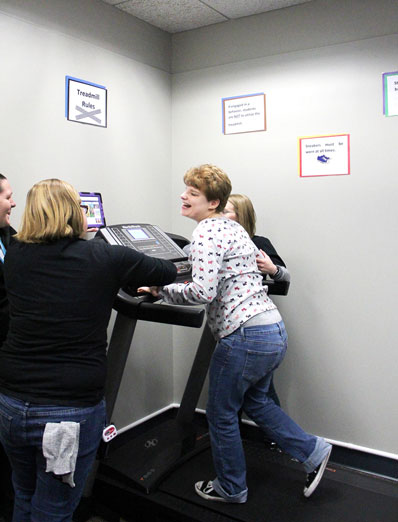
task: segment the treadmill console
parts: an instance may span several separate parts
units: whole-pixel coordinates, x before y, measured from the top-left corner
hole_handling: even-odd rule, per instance
[[[138,224],[128,224],[114,225],[100,229],[97,235],[106,240],[109,244],[126,246],[152,257],[170,260],[176,265],[178,274],[177,281],[190,278],[191,270],[191,266],[184,251],[164,232],[157,225],[145,224],[140,223]]]

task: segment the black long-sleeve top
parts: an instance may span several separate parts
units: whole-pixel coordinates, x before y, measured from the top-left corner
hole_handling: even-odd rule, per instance
[[[81,407],[95,405],[103,398],[106,373],[107,328],[114,300],[120,287],[124,286],[163,285],[173,282],[176,276],[176,268],[171,262],[149,257],[126,247],[109,245],[99,240],[88,241],[65,238],[52,243],[40,244],[29,244],[15,241],[7,251],[4,267],[4,272],[10,312],[10,325],[7,338],[0,349],[0,392],[25,400],[41,404],[75,405]]]
[[[4,264],[0,260],[0,346],[5,339],[7,335],[9,323],[9,311],[8,300],[5,287],[4,276]],[[12,227],[8,226],[0,229],[0,238],[6,250],[7,250],[9,246],[12,239],[12,236],[16,234],[16,232]]]
[[[259,250],[262,249],[271,259],[274,264],[281,266],[286,267],[285,263],[279,255],[269,239],[265,237],[261,236],[254,235],[251,239]]]

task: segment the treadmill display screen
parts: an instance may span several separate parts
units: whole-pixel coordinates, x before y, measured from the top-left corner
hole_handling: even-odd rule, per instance
[[[180,280],[185,282],[191,277],[191,265],[187,258],[186,254],[172,239],[157,226],[145,223],[136,223],[132,224],[128,224],[112,225],[102,229],[97,234],[110,244],[126,246],[152,257],[164,259],[172,261],[176,265],[178,274],[176,282]]]
[[[135,228],[133,229],[127,229],[129,233],[135,241],[136,240],[143,240],[150,239],[149,235],[141,228]]]
[[[186,255],[173,240],[168,237],[159,227],[148,224],[140,223],[135,224],[111,225],[101,231],[103,237],[111,244],[117,244],[127,246],[150,256],[174,261],[187,259]]]

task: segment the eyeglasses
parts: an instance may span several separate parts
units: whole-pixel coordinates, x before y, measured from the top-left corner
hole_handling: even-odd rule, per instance
[[[84,205],[80,204],[81,209],[82,209],[87,216],[89,208],[88,205]]]

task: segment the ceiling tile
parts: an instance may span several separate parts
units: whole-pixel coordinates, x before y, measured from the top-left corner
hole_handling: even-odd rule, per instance
[[[272,10],[288,7],[294,5],[308,2],[309,0],[246,0],[242,1],[220,0],[202,0],[208,5],[229,18],[238,18],[261,13]]]
[[[171,33],[188,30],[212,24],[227,21],[226,17],[206,5],[199,0],[169,0],[165,1],[153,0],[129,0],[124,2],[120,2],[114,5],[120,9],[127,12],[140,19]]]
[[[262,13],[268,11],[287,7],[298,4],[306,3],[313,0],[102,0],[106,3],[111,5],[170,33],[174,33],[197,28],[229,20]]]

